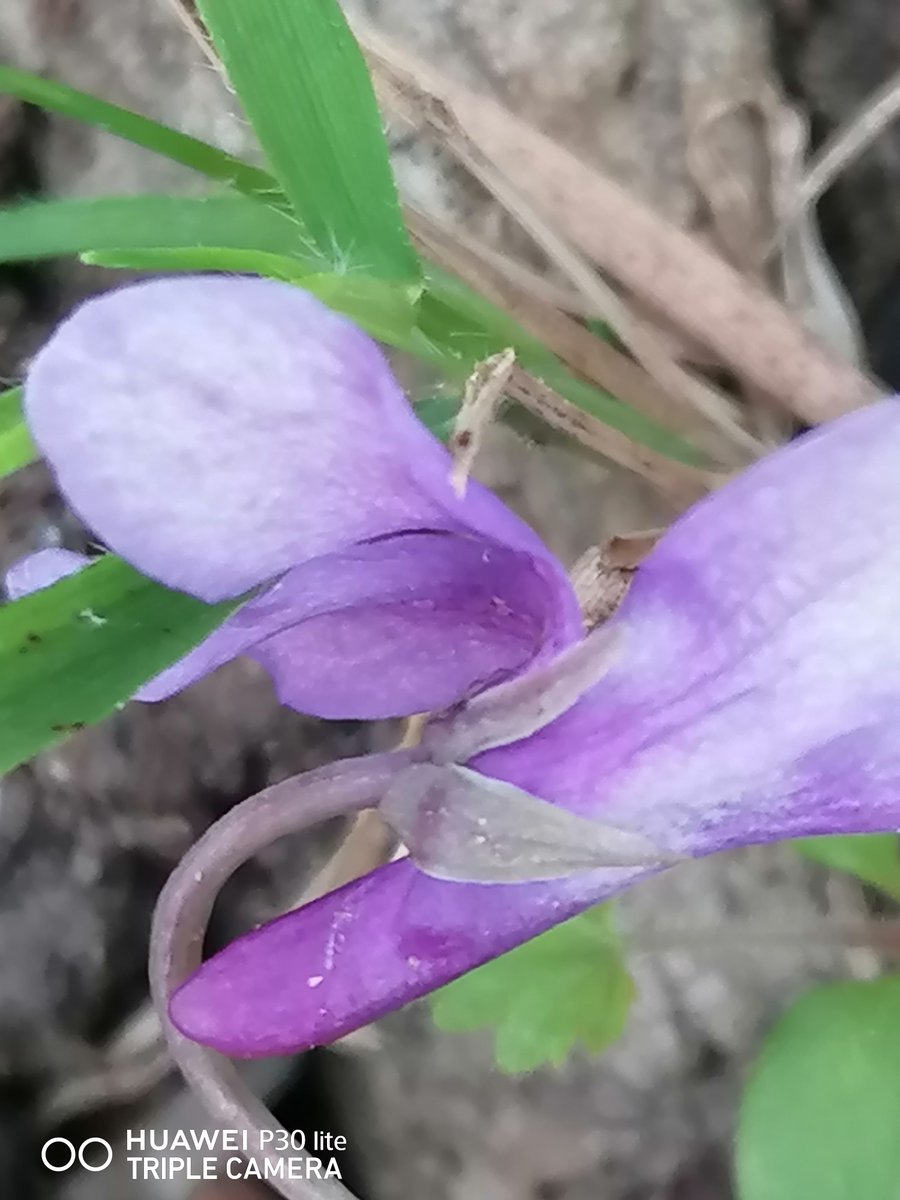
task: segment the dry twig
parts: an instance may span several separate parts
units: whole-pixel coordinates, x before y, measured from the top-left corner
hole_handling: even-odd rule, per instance
[[[450,480],[457,496],[464,495],[473,464],[482,444],[487,430],[493,422],[515,362],[515,350],[509,348],[478,363],[466,384],[463,400],[455,421],[450,443],[453,465]]]
[[[710,489],[724,482],[725,476],[716,472],[689,466],[666,457],[636,443],[619,431],[571,404],[546,384],[516,366],[505,386],[506,395],[540,418],[548,425],[568,435],[585,447],[641,475],[650,481],[679,508],[687,507]]]

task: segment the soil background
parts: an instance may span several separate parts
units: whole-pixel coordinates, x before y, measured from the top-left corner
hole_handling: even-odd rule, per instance
[[[639,997],[625,1037],[600,1060],[576,1053],[564,1067],[513,1080],[496,1073],[488,1035],[449,1036],[433,1029],[425,1004],[413,1006],[336,1048],[262,1070],[260,1086],[277,1092],[285,1122],[331,1128],[349,1138],[348,1170],[360,1195],[375,1200],[600,1200],[729,1200],[730,1147],[741,1080],[765,1029],[791,999],[819,978],[875,973],[880,965],[869,951],[741,940],[732,929],[814,923],[866,914],[870,902],[860,888],[779,848],[726,856],[676,870],[625,898],[621,922],[631,933]],[[198,1127],[203,1121],[160,1064],[145,1006],[144,958],[152,902],[171,864],[206,825],[233,804],[278,778],[334,757],[388,744],[392,729],[310,721],[278,707],[265,677],[240,661],[165,705],[134,706],[10,775],[0,786],[0,1196],[124,1200],[185,1195],[106,1174],[83,1179],[50,1175],[39,1167],[39,1147],[50,1132],[116,1131],[123,1121]],[[751,224],[763,213],[765,148],[751,117],[740,116],[741,97],[770,83],[809,114],[816,142],[847,120],[895,67],[900,53],[900,9],[885,0],[352,0],[369,20],[570,145],[684,226],[711,233],[708,199],[690,167],[698,106],[732,98],[735,112],[728,147],[739,147],[749,189],[743,218]],[[163,0],[1,0],[0,61],[47,74],[252,156],[251,132]],[[900,130],[893,130],[843,176],[819,207],[827,249],[862,319],[869,359],[885,379],[900,382]],[[651,524],[661,516],[658,500],[630,476],[587,466],[563,452],[530,449],[499,433],[479,466],[480,474],[536,525],[567,562],[607,533]],[[197,182],[178,168],[116,140],[0,97],[0,194],[4,199],[197,189]],[[81,297],[113,282],[105,271],[62,263],[0,268],[0,377],[13,382],[46,332]],[[523,252],[523,240],[485,194],[436,150],[403,130],[390,130],[398,176],[407,195],[505,249]],[[32,467],[0,486],[0,563],[47,544],[83,548],[88,536],[61,503],[43,467]],[[216,937],[264,917],[294,893],[336,833],[282,847],[239,875],[221,907]]]

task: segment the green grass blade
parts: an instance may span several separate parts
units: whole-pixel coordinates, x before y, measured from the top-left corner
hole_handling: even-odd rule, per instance
[[[307,261],[308,269],[322,270],[323,262],[309,247],[302,227],[291,217],[241,195],[225,195],[200,198],[169,196],[128,196],[87,199],[41,201],[0,209],[0,261],[20,261],[108,248],[189,248],[204,244],[288,255]]]
[[[22,414],[22,387],[16,387],[0,393],[0,479],[16,471],[39,458],[39,453],[32,440]]]
[[[416,354],[422,341],[415,328],[416,311],[408,285],[355,274],[321,272],[321,260],[307,262],[277,254],[209,246],[199,246],[183,249],[150,249],[93,251],[82,254],[82,259],[90,265],[155,272],[200,272],[211,271],[258,275],[298,285],[317,296],[331,308],[346,315],[377,340]]]
[[[251,195],[257,196],[277,207],[285,206],[278,184],[271,175],[209,144],[131,111],[65,85],[13,68],[0,66],[0,92],[101,129]]]
[[[336,0],[199,0],[198,8],[276,176],[320,251],[334,263],[345,263],[375,278],[415,280],[419,273],[418,260],[407,235],[390,166],[380,117],[365,62]]]
[[[139,686],[181,656],[223,621],[235,604],[208,605],[149,581],[113,555],[106,555],[81,573],[0,609],[0,775],[86,725],[98,721],[119,707]]]

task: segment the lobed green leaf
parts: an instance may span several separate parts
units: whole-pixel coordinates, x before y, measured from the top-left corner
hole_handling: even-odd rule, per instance
[[[577,1041],[596,1053],[621,1036],[635,991],[612,921],[612,907],[604,904],[583,913],[448,984],[431,997],[433,1018],[438,1027],[451,1033],[490,1027],[494,1029],[497,1064],[511,1074],[531,1070],[547,1062],[560,1065]]]

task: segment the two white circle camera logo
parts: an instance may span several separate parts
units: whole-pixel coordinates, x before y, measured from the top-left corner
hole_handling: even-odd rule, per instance
[[[88,1138],[78,1148],[69,1140],[62,1137],[53,1137],[44,1144],[41,1151],[41,1159],[47,1169],[54,1172],[64,1172],[69,1170],[78,1162],[82,1168],[90,1172],[101,1172],[110,1166],[113,1156],[113,1149],[109,1142],[99,1137]],[[64,1152],[69,1160],[61,1164],[50,1161],[48,1152],[57,1144],[65,1148]],[[93,1144],[101,1148],[90,1155],[86,1153]],[[63,1152],[54,1154],[54,1159],[63,1157]],[[101,1160],[105,1150],[105,1162]]]

